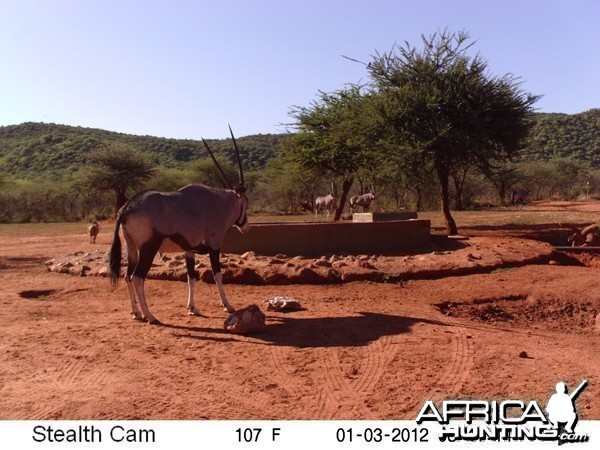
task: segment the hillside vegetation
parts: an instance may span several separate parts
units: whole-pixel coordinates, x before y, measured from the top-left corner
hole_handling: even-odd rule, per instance
[[[146,136],[136,136],[95,129],[40,123],[25,123],[20,125],[0,127],[0,222],[31,222],[73,220],[108,217],[114,213],[114,192],[89,189],[85,183],[98,152],[112,146],[124,146],[143,153],[147,161],[157,170],[142,188],[167,191],[176,189],[190,182],[200,182],[219,187],[222,183],[201,141],[169,139]],[[596,197],[600,195],[600,108],[577,114],[535,114],[527,145],[517,161],[499,167],[496,175],[491,177],[474,169],[456,174],[452,189],[456,197],[453,207],[471,209],[486,205],[508,205],[512,189],[528,188],[536,199],[552,198],[571,199]],[[301,170],[282,156],[292,134],[239,136],[238,142],[251,198],[251,213],[296,214],[301,201],[313,202],[315,197],[340,188],[341,180],[325,178],[319,173]],[[439,204],[439,189],[426,173],[417,182],[405,174],[392,172],[385,166],[374,173],[364,170],[353,187],[352,195],[364,193],[366,189],[376,189],[376,210],[395,210],[405,208],[420,210],[434,208]],[[236,177],[234,150],[230,139],[208,141],[220,158],[231,161],[225,168],[232,180]],[[130,188],[126,195],[131,195],[135,192]]]
[[[584,161],[588,161],[596,168],[600,166],[600,109],[592,109],[585,112],[573,115],[553,113],[541,113],[535,114],[533,126],[530,133],[529,143],[523,154],[524,159],[537,159],[548,160],[558,158],[571,158]]]
[[[0,127],[0,171],[15,178],[31,178],[41,174],[58,175],[74,173],[87,163],[91,152],[112,143],[123,143],[146,153],[150,161],[166,168],[180,168],[190,161],[207,156],[201,141],[170,139],[147,136],[136,136],[96,129],[41,123],[25,123],[20,125]],[[567,158],[589,162],[595,168],[600,167],[600,108],[577,114],[539,113],[535,114],[528,145],[521,155],[523,160],[549,160],[557,158]],[[244,166],[250,171],[264,168],[266,163],[281,152],[282,142],[290,137],[285,134],[260,134],[237,138]],[[216,152],[226,156],[234,163],[233,147],[229,139],[207,141]]]
[[[168,168],[181,168],[187,162],[208,156],[201,141],[193,140],[182,140],[130,135],[96,129],[41,123],[25,123],[20,125],[0,127],[0,171],[16,178],[30,178],[41,174],[58,175],[73,173],[77,171],[88,162],[90,153],[109,144],[118,143],[128,145],[147,154],[150,162]],[[282,142],[288,136],[268,134],[242,137],[237,139],[244,166],[248,170],[255,170],[263,168],[267,162],[280,152]],[[218,154],[222,154],[235,161],[231,140],[208,140],[209,146]]]

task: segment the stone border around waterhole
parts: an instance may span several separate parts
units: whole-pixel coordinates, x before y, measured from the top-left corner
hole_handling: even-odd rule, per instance
[[[249,251],[242,254],[224,253],[221,258],[224,283],[257,285],[314,284],[331,284],[358,281],[388,282],[401,283],[408,280],[441,278],[451,276],[490,272],[499,268],[516,267],[531,264],[553,263],[556,255],[551,246],[542,242],[519,239],[477,237],[462,240],[436,239],[426,246],[396,254],[362,254],[358,255],[328,254],[319,257],[289,256],[283,254],[264,256]],[[97,249],[91,252],[80,251],[46,261],[48,271],[79,276],[108,276],[106,251]],[[181,254],[156,255],[148,279],[186,281],[185,257]],[[207,256],[199,256],[195,267],[198,279],[208,283],[214,282]],[[122,266],[127,266],[124,259]]]

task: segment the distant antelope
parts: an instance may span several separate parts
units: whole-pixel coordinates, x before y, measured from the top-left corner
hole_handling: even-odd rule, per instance
[[[356,206],[362,206],[364,211],[368,210],[372,201],[373,201],[375,197],[373,193],[370,192],[359,196],[354,196],[350,198],[350,204],[351,212],[355,210]]]
[[[239,168],[239,185],[233,189],[205,140],[202,141],[222,177],[228,190],[215,189],[199,184],[192,184],[184,187],[175,192],[148,192],[139,194],[130,199],[119,211],[115,227],[113,240],[109,255],[109,264],[111,281],[114,288],[120,275],[121,253],[120,228],[127,244],[128,267],[125,277],[131,302],[131,314],[133,319],[147,321],[152,324],[160,323],[150,312],[147,305],[144,289],[144,282],[157,252],[183,251],[185,255],[189,291],[187,307],[189,315],[200,315],[194,303],[194,286],[196,281],[195,266],[195,254],[208,254],[223,308],[230,313],[234,311],[224,292],[220,267],[220,248],[226,232],[234,225],[244,234],[250,227],[246,213],[248,202],[241,161],[236,141],[230,128]],[[137,308],[136,295],[142,312]]]
[[[299,203],[298,207],[301,212],[312,212],[313,210],[313,208],[310,201],[304,200]]]
[[[90,244],[94,244],[96,240],[96,238],[99,232],[100,228],[97,222],[93,221],[91,225],[88,228],[88,232],[90,240]]]
[[[315,201],[315,216],[317,216],[319,212],[323,212],[323,210],[327,210],[327,217],[335,206],[334,198],[332,194],[329,195],[317,197]]]
[[[527,197],[531,195],[532,193],[530,190],[526,189],[520,189],[512,192],[511,200],[511,204],[516,206],[518,209],[522,209],[524,204]]]

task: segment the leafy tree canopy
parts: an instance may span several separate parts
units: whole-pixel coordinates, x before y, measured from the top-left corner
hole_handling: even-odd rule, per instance
[[[376,55],[367,67],[378,93],[379,105],[388,139],[402,157],[407,153],[412,161],[416,157],[425,165],[434,169],[440,182],[442,207],[449,234],[457,234],[457,227],[450,213],[448,181],[453,172],[470,164],[486,167],[492,159],[516,154],[528,132],[532,107],[539,97],[523,92],[517,79],[509,75],[494,77],[489,75],[486,62],[478,55],[471,57],[468,52],[472,45],[466,32],[450,33],[445,30],[423,38],[421,50],[407,43],[403,46],[396,46],[388,53]]]
[[[344,89],[331,93],[320,92],[318,101],[314,101],[307,107],[297,107],[291,110],[291,116],[296,120],[295,127],[298,131],[293,137],[287,148],[287,152],[291,160],[308,170],[316,170],[332,180],[337,177],[342,178],[342,192],[334,220],[338,220],[342,213],[347,195],[352,186],[353,180],[358,171],[367,167],[373,167],[376,161],[373,157],[373,142],[370,130],[372,115],[369,110],[369,95],[364,93],[362,87],[350,84]]]
[[[143,154],[129,147],[118,144],[114,144],[96,151],[91,156],[93,163],[82,178],[82,184],[93,190],[114,192],[117,196],[116,205],[117,211],[125,202],[128,194],[141,188],[147,180],[151,178],[156,170],[153,164],[147,161]]]

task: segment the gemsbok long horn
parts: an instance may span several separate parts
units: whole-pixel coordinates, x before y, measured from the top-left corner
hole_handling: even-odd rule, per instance
[[[216,158],[210,149],[206,141],[202,138],[202,141],[206,148],[213,161],[219,172],[224,182],[226,187],[231,190],[233,189],[233,188],[227,178],[223,170],[219,164]]]
[[[245,189],[245,184],[244,180],[243,169],[239,151],[236,140],[234,136],[230,125],[227,126],[229,126],[229,130],[233,141],[238,163],[239,173],[239,183],[240,187],[244,187]]]

